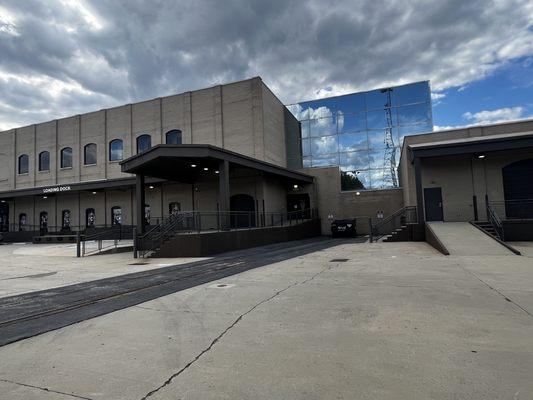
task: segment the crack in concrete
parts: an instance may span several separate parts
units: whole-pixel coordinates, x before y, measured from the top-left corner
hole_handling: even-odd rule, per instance
[[[478,276],[473,272],[461,266],[459,267],[464,270],[466,272],[471,275],[490,289],[494,291],[505,299],[506,301],[511,303],[531,317],[533,317],[533,314],[530,312],[525,308],[518,303],[513,300],[493,286],[486,282]]]
[[[78,399],[89,400],[93,400],[93,399],[69,393],[58,391],[44,387],[41,387],[14,381],[5,379],[0,379],[0,383],[1,382],[9,383],[21,386],[27,387],[44,391],[51,393],[59,394],[71,397]]]
[[[184,372],[203,356],[205,354],[209,352],[215,345],[218,342],[234,327],[246,316],[262,305],[270,301],[286,291],[296,286],[303,285],[315,279],[319,275],[334,268],[339,266],[339,262],[334,265],[331,265],[326,268],[321,270],[305,280],[293,283],[277,292],[268,298],[262,300],[245,312],[237,317],[232,324],[231,324],[223,331],[203,350],[183,367],[178,371],[173,374],[162,384],[145,395],[139,400],[145,400],[152,396],[162,389],[167,386],[176,378]]]

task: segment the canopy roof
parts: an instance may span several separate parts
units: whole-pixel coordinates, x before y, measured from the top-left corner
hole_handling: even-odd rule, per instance
[[[282,178],[295,183],[310,183],[314,180],[311,176],[246,156],[211,145],[199,144],[183,144],[179,145],[161,144],[155,146],[144,152],[133,156],[120,163],[123,172],[181,182],[194,182],[206,175],[217,171],[221,161],[228,161],[230,168],[240,167],[262,172],[262,173]]]
[[[519,133],[512,133],[464,138],[414,144],[409,145],[409,149],[413,157],[429,157],[453,155],[464,154],[472,154],[519,149],[533,147],[533,132],[523,132]]]

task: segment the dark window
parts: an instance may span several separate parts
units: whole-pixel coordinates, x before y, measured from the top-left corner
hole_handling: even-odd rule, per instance
[[[26,213],[22,213],[20,214],[19,215],[19,231],[24,231],[27,223],[27,215]]]
[[[68,147],[61,149],[61,162],[60,164],[61,168],[71,168],[72,166],[72,148]]]
[[[70,230],[71,222],[71,215],[70,210],[63,210],[62,213],[62,230]]]
[[[44,151],[39,154],[39,171],[49,171],[50,169],[50,154],[48,151]]]
[[[146,134],[144,134],[137,137],[137,152],[138,154],[143,152],[146,151],[151,148],[151,136]]]
[[[45,211],[41,211],[39,215],[39,223],[41,234],[43,234],[47,233],[48,229],[48,213]]]
[[[122,160],[123,158],[123,141],[120,139],[113,139],[109,144],[109,160],[111,161],[115,161]]]
[[[90,143],[84,146],[84,165],[95,165],[97,162],[97,145],[93,143]]]
[[[21,174],[25,174],[29,172],[29,159],[28,155],[24,154],[23,154],[19,156],[18,161],[18,173]]]
[[[145,204],[144,209],[144,213],[145,223],[146,225],[150,225],[151,219],[151,208],[149,204]]]
[[[122,225],[122,208],[119,206],[115,206],[111,208],[112,225],[114,226],[118,225]]]
[[[89,208],[85,210],[86,220],[86,227],[94,227],[95,225],[95,209],[93,208]]]
[[[178,214],[181,210],[181,206],[179,202],[172,202],[170,203],[169,204],[169,213],[170,215],[174,215]]]
[[[166,133],[166,144],[182,144],[182,134],[181,130],[171,130]]]

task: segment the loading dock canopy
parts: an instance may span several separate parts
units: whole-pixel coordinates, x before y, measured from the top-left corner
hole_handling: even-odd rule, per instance
[[[498,151],[514,150],[533,147],[533,132],[521,132],[523,133],[504,134],[456,139],[438,141],[434,142],[414,144],[409,145],[409,149],[411,153],[411,160],[418,157],[420,158],[444,156],[464,154],[474,154]]]
[[[211,172],[218,171],[221,162],[228,162],[230,167],[239,167],[251,169],[296,183],[312,183],[313,179],[311,176],[291,170],[230,151],[217,147],[209,145],[185,144],[179,145],[161,144],[155,146],[144,152],[131,157],[121,162],[122,172],[175,181],[191,183],[196,181],[207,172]],[[203,168],[209,168],[206,172]]]

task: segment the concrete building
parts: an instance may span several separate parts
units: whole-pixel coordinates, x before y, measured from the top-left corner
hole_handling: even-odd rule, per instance
[[[135,225],[135,175],[121,171],[120,162],[160,144],[207,144],[280,167],[284,170],[291,155],[285,144],[286,138],[299,136],[298,123],[259,77],[248,80],[117,107],[0,132],[0,195],[1,203],[0,214],[2,231],[41,232],[44,226],[48,232],[84,229],[90,226]],[[216,180],[218,171],[214,168],[201,174],[194,182],[164,182],[148,178],[144,217],[152,225],[174,212],[188,210],[217,211]],[[281,178],[256,171],[234,169],[231,178],[231,199],[236,210],[243,203],[259,212],[284,212],[287,208],[287,187],[294,188],[295,182],[290,186]]]
[[[173,216],[180,216],[179,226],[188,231],[219,232],[241,227],[256,228],[292,226],[292,220],[314,220],[314,225],[293,230],[296,236],[329,233],[332,219],[356,218],[358,233],[371,233],[382,222],[398,217],[405,221],[405,209],[417,215],[416,224],[420,227],[425,220],[464,221],[489,219],[487,204],[504,219],[532,218],[526,200],[533,199],[531,180],[531,140],[533,120],[432,133],[431,107],[429,83],[425,82],[284,106],[259,77],[247,80],[74,116],[0,132],[0,227],[4,241],[23,241],[54,234],[122,227],[131,235],[134,225],[141,236],[156,226],[159,239],[166,238],[164,229],[177,228]],[[259,233],[211,235],[209,247],[219,250],[261,244],[261,237],[272,241],[296,237],[284,230],[263,230]],[[179,246],[183,254],[199,244],[189,242],[182,236]],[[383,231],[395,226],[381,224]],[[226,242],[221,248],[214,242]]]
[[[419,222],[432,221],[457,222],[462,221],[489,221],[493,219],[495,224],[501,223],[507,240],[533,240],[533,120],[526,120],[442,131],[428,134],[407,136],[404,141],[399,169],[404,206],[417,206]]]

